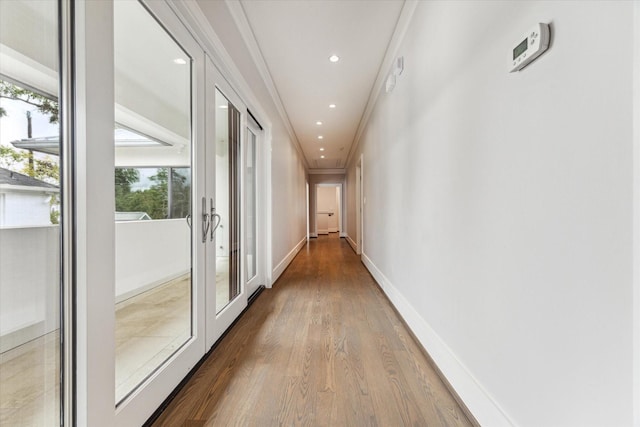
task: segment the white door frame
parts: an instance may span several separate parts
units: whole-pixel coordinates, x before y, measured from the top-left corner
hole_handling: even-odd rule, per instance
[[[633,277],[633,350],[633,399],[634,403],[633,412],[634,426],[640,427],[640,2],[634,2],[633,18],[634,36],[633,81],[633,177],[633,228],[633,255],[634,263],[633,268],[634,272]]]
[[[356,253],[360,256],[363,252],[363,245],[364,215],[364,201],[363,178],[363,156],[362,153],[356,167],[356,235]]]
[[[258,287],[265,284],[264,265],[265,256],[264,252],[266,239],[263,221],[261,220],[264,215],[265,210],[265,193],[264,189],[265,181],[263,178],[264,172],[263,164],[264,148],[264,132],[250,120],[246,120],[245,133],[246,131],[245,143],[249,142],[248,132],[250,131],[255,135],[256,139],[255,152],[255,169],[254,173],[256,177],[255,189],[256,193],[255,208],[256,234],[256,271],[255,276],[251,279],[247,278],[247,298],[249,298]],[[243,179],[246,178],[244,174],[247,163],[247,152],[243,144]],[[246,232],[248,224],[248,217],[244,214],[247,210],[243,209],[242,214],[244,226],[241,231]],[[242,189],[243,196],[243,200],[246,206],[246,196],[244,183]],[[246,263],[246,249],[243,254]],[[246,237],[242,237],[246,245]]]
[[[314,194],[315,198],[313,207],[314,207],[313,215],[316,216],[315,224],[314,229],[314,236],[317,237],[318,235],[317,212],[317,207],[318,187],[338,187],[340,192],[340,196],[338,210],[339,211],[338,232],[341,238],[345,228],[343,222],[344,218],[346,218],[345,211],[345,204],[343,203],[345,195],[344,190],[344,182],[323,182],[321,183],[314,183]],[[311,209],[307,209],[308,213]]]
[[[192,304],[192,337],[116,408],[115,394],[115,230],[112,199],[103,195],[114,194],[114,151],[113,147],[114,111],[114,49],[113,0],[104,0],[99,2],[75,1],[75,8],[75,96],[77,108],[74,114],[75,143],[73,148],[75,159],[75,251],[75,320],[74,325],[75,347],[76,425],[105,426],[140,426],[147,420],[204,354],[204,309],[201,251],[197,246],[197,240],[192,232],[193,271]],[[204,70],[203,51],[164,2],[144,1],[145,6],[193,59],[191,101],[192,112],[193,170],[196,174],[200,170],[197,153],[204,135],[204,90]],[[192,191],[193,200],[199,193],[197,178]]]
[[[306,241],[308,242],[311,236],[310,235],[310,188],[309,183],[307,178],[306,183],[306,189],[305,193],[306,203]]]
[[[76,105],[73,124],[75,135],[73,150],[75,158],[75,182],[62,182],[66,186],[70,184],[75,188],[75,232],[73,245],[75,249],[75,277],[71,279],[74,283],[76,300],[74,318],[64,329],[72,328],[76,343],[69,334],[65,336],[66,343],[75,343],[75,371],[63,373],[74,376],[76,402],[67,402],[75,405],[76,415],[73,425],[102,427],[115,425],[115,293],[115,251],[113,241],[115,226],[113,219],[113,201],[102,194],[115,194],[113,134],[114,110],[113,0],[99,2],[75,2],[75,35],[74,48],[75,58],[62,58],[75,62],[74,84]],[[69,107],[62,102],[63,113]],[[65,401],[65,409],[69,411],[69,405]],[[69,414],[65,414],[65,420],[70,420]],[[67,218],[63,212],[63,221]]]

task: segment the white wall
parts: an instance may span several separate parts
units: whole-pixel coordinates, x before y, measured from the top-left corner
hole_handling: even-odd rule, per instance
[[[305,198],[306,180],[305,170],[298,152],[294,148],[289,138],[281,134],[279,138],[274,137],[272,141],[272,178],[272,219],[271,223],[272,241],[272,269],[276,270],[276,276],[279,270],[283,270],[283,261],[291,259],[290,255],[298,246],[300,242],[306,239],[306,202]]]
[[[397,55],[404,56],[405,70],[392,93],[381,93],[348,170],[349,198],[354,199],[355,162],[364,154],[364,261],[482,425],[559,426],[630,426],[632,422],[632,254],[632,116],[632,69],[634,31],[632,2],[576,2],[420,1]],[[552,24],[551,50],[519,74],[507,74],[507,56],[524,31],[538,21]],[[349,235],[355,239],[355,210],[349,209]]]
[[[7,228],[0,229],[0,353],[59,328],[59,285],[60,281],[59,266],[59,226],[43,226],[39,227]]]
[[[153,287],[190,272],[191,268],[191,253],[190,230],[185,219],[119,222],[115,225],[116,248],[116,284],[115,293],[117,302],[138,294]]]
[[[50,213],[51,209],[50,205],[51,195],[44,192],[32,191],[9,191],[7,192],[0,192],[0,226],[4,227],[15,226],[42,226],[51,224]]]

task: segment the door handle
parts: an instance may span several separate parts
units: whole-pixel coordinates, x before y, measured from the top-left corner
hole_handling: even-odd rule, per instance
[[[188,225],[191,230],[191,214],[187,214],[186,218],[185,218]]]
[[[215,212],[215,209],[212,197],[210,200],[211,204],[210,217],[212,222],[213,222],[215,217],[215,225],[212,225],[211,229],[210,240],[210,241],[214,241],[213,240],[215,233],[221,222],[221,216]]]
[[[211,224],[210,220],[209,215],[207,212],[207,208],[206,199],[204,196],[202,199],[202,234],[203,232],[202,241],[204,243],[206,243],[207,239],[208,232],[210,228]]]

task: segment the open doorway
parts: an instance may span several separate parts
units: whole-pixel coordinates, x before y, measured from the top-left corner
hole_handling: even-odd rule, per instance
[[[324,183],[315,185],[315,210],[314,214],[315,224],[315,236],[324,235],[339,237],[342,236],[343,228],[342,220],[343,216],[343,207],[342,202],[343,188],[342,183]]]

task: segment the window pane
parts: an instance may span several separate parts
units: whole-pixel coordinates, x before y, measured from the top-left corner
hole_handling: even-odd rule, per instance
[[[166,219],[168,211],[168,168],[115,168],[115,189],[116,221],[124,221],[158,219]]]
[[[190,168],[115,168],[116,221],[149,220],[154,219],[181,218],[185,219],[190,214],[191,196],[191,173]]]
[[[58,123],[58,17],[57,2],[13,1],[0,1],[0,426],[34,425],[53,426],[60,423],[60,305],[60,192],[59,169],[60,135]]]
[[[139,2],[118,0],[114,5],[116,132],[114,140],[115,159],[116,251],[116,402],[120,402],[148,378],[191,337],[191,300],[192,290],[191,267],[191,232],[186,217],[191,210],[191,94],[191,60]]]
[[[171,173],[170,200],[169,209],[171,218],[186,218],[191,212],[190,208],[191,206],[191,172],[189,168],[172,168]]]
[[[216,89],[215,101],[216,105],[215,115],[216,131],[215,198],[216,213],[220,216],[220,224],[215,234],[216,248],[216,312],[218,313],[240,294],[240,243],[240,176],[241,172],[240,151],[240,113],[227,99],[220,91]]]

